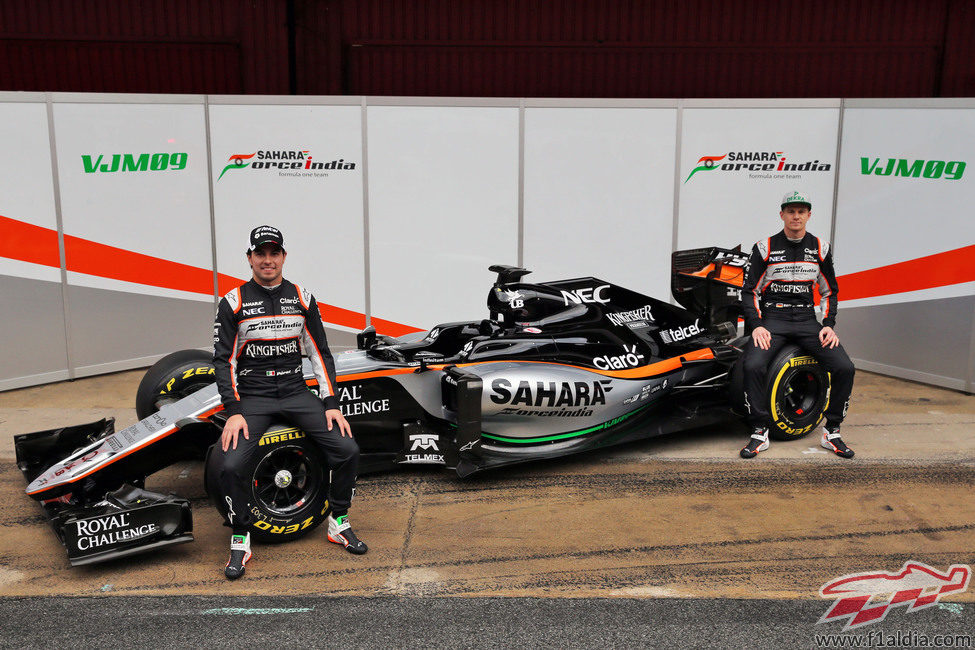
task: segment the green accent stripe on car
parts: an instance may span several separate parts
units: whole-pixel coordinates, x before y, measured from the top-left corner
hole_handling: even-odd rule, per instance
[[[515,443],[526,444],[566,439],[580,436],[600,430],[607,429],[616,425],[637,414],[646,409],[650,405],[647,405],[598,425],[584,429],[578,431],[548,436],[532,438],[513,438],[495,435],[484,432],[481,433],[482,437],[508,443]]]

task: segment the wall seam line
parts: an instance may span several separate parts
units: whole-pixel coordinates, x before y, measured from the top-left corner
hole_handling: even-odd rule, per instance
[[[204,95],[204,114],[206,146],[206,156],[210,225],[211,247],[211,258],[213,281],[213,297],[214,311],[218,308],[220,297],[217,264],[216,227],[215,220],[214,188],[212,176],[213,172],[212,157],[212,148],[209,107],[209,95]]]
[[[523,97],[519,102],[519,118],[518,175],[518,219],[517,242],[517,266],[524,267],[524,232],[525,222],[524,218],[525,178],[525,133],[526,101]]]
[[[678,246],[679,220],[681,177],[682,149],[682,125],[685,102],[682,99],[678,101],[675,119],[676,119],[675,129],[675,152],[674,156],[675,164],[673,202],[671,253],[677,252]],[[675,299],[672,294],[668,296],[670,304],[676,304]]]
[[[360,102],[360,123],[362,158],[362,175],[363,241],[364,287],[364,304],[365,324],[368,328],[371,324],[371,272],[369,213],[369,195],[368,174],[369,162],[368,158],[367,107],[367,101],[364,95]]]
[[[68,289],[66,265],[66,256],[60,184],[56,143],[56,136],[53,112],[53,96],[49,91],[46,95],[46,107],[51,161],[56,223],[58,243],[61,284],[62,314],[65,331],[65,344],[68,379],[75,379],[75,356],[73,350],[73,339],[71,335],[70,302],[68,295]]]

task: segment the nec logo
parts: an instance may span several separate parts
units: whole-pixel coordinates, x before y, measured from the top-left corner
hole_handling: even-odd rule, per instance
[[[968,565],[953,565],[944,573],[920,562],[907,561],[898,573],[868,572],[843,576],[823,585],[820,590],[820,597],[837,600],[817,623],[846,620],[843,631],[882,621],[893,606],[906,606],[909,613],[934,605],[943,595],[966,592],[972,571]]]
[[[597,303],[604,304],[610,301],[602,295],[609,287],[609,285],[602,285],[594,288],[588,287],[570,291],[561,290],[564,305],[588,303]]]

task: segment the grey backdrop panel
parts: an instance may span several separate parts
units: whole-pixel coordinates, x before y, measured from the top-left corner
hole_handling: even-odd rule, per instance
[[[7,339],[4,348],[3,362],[0,366],[0,390],[4,390],[66,379],[68,375],[68,365],[60,283],[1,275],[0,280],[4,308],[0,310],[0,329]]]

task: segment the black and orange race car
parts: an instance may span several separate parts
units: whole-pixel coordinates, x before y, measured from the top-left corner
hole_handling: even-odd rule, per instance
[[[464,476],[493,467],[566,455],[729,420],[743,403],[739,362],[744,337],[737,337],[741,286],[747,257],[738,249],[703,248],[676,252],[672,260],[672,293],[679,307],[592,277],[533,284],[521,282],[528,269],[493,265],[497,277],[487,296],[488,319],[445,323],[424,332],[393,339],[368,328],[359,334],[357,349],[335,355],[339,398],[361,450],[360,473],[414,464],[438,465]],[[225,422],[208,352],[187,349],[164,357],[146,373],[137,392],[138,423],[114,433],[111,420],[16,436],[17,461],[29,483],[27,494],[43,503],[74,564],[89,563],[191,539],[191,518],[187,501],[144,491],[144,477],[180,459],[206,456]],[[262,435],[251,468],[253,538],[280,542],[303,535],[321,523],[327,511],[328,470],[318,450],[301,431],[281,421]],[[795,347],[786,347],[770,366],[767,397],[778,428],[772,434],[784,439],[804,436],[820,421],[828,399],[828,374]],[[227,507],[207,461],[206,482],[211,499],[224,516]],[[304,371],[310,388],[317,388],[309,366]]]

